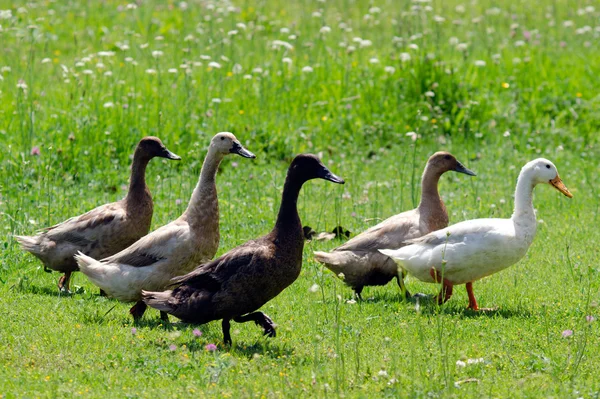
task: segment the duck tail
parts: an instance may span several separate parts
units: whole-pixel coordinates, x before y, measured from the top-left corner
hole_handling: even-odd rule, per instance
[[[104,274],[104,264],[96,260],[91,257],[86,255],[80,251],[79,251],[74,257],[79,267],[79,270],[89,278],[94,284],[98,285],[98,282],[102,281]]]
[[[389,249],[378,249],[379,252],[391,258],[394,262],[400,266],[402,266],[403,261],[405,257],[400,257],[399,250]]]
[[[27,252],[34,254],[40,254],[40,250],[39,241],[36,236],[14,236],[14,237],[20,245],[21,249]]]
[[[329,263],[330,261],[330,254],[326,252],[319,251],[315,251],[314,254],[316,260],[321,263]]]
[[[169,313],[174,310],[171,304],[168,303],[172,293],[172,290],[161,292],[154,292],[146,291],[142,290],[142,300],[149,306],[158,310],[163,311]]]

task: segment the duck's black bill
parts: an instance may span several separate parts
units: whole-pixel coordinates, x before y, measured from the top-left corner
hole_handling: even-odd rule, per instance
[[[339,184],[343,184],[346,182],[342,178],[332,173],[331,171],[324,167],[319,174],[319,177],[326,180]]]
[[[254,154],[245,148],[239,143],[238,142],[234,142],[232,148],[230,149],[230,153],[234,153],[239,155],[245,158],[252,158],[252,159],[256,158],[255,154]]]
[[[163,148],[163,152],[158,156],[172,160],[181,160],[181,157],[168,150],[167,148]]]
[[[458,161],[456,168],[455,166],[454,171],[461,173],[466,174],[470,176],[476,176],[476,174],[472,171],[459,162]]]

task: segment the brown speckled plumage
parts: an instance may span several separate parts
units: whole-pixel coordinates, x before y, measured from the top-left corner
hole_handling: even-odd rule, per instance
[[[38,257],[43,263],[45,268],[65,273],[59,283],[59,288],[68,290],[70,274],[79,269],[73,256],[79,251],[91,256],[101,258],[112,255],[133,243],[148,232],[151,224],[153,209],[152,197],[145,181],[146,166],[151,159],[157,156],[172,159],[181,159],[167,149],[157,137],[146,137],[137,144],[133,160],[128,195],[122,200],[98,207],[84,214],[69,219],[46,229],[35,236],[15,236],[23,249]]]
[[[223,319],[223,330],[225,343],[230,343],[229,328],[230,319],[239,322],[253,321],[262,326],[266,335],[275,336],[275,330],[272,321],[263,313],[255,311],[277,295],[296,280],[301,270],[304,240],[301,222],[297,210],[297,200],[302,185],[310,179],[321,178],[343,184],[343,180],[334,175],[313,155],[299,155],[293,161],[288,171],[282,196],[282,201],[275,226],[270,233],[260,238],[249,241],[231,250],[217,259],[198,267],[187,275],[173,279],[173,283],[180,285],[172,291],[158,292],[144,292],[143,299],[148,305],[173,315],[187,322],[202,324],[214,320]]]
[[[438,192],[438,182],[442,174],[448,171],[455,171],[468,174],[474,174],[467,169],[452,155],[446,152],[437,152],[430,157],[423,173],[422,182],[421,202],[418,207],[391,217],[363,232],[329,253],[325,252],[315,252],[315,258],[337,275],[343,274],[344,282],[354,289],[359,299],[363,286],[384,285],[396,277],[401,288],[410,297],[404,286],[403,279],[399,275],[396,263],[390,258],[380,253],[377,249],[384,248],[398,248],[405,245],[405,241],[420,237],[430,232],[444,228],[448,225],[448,216],[446,208]]]

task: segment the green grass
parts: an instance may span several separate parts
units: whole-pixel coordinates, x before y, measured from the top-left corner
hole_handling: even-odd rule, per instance
[[[586,322],[586,315],[600,319],[598,156],[600,117],[598,37],[599,8],[591,11],[592,2],[541,1],[473,2],[443,1],[284,1],[234,2],[187,1],[187,9],[176,2],[147,1],[129,9],[126,2],[1,1],[0,27],[0,221],[2,254],[0,258],[0,398],[77,396],[102,397],[214,397],[344,396],[349,397],[596,397],[600,396],[599,321]],[[195,338],[192,326],[161,326],[157,313],[150,310],[134,336],[126,305],[97,296],[97,290],[80,273],[74,277],[75,295],[59,296],[55,286],[58,275],[44,273],[38,260],[20,251],[11,235],[26,234],[123,196],[133,147],[143,135],[157,135],[184,160],[179,163],[153,160],[146,174],[155,200],[154,228],[180,215],[196,182],[209,138],[229,129],[258,157],[254,160],[228,157],[218,177],[222,240],[219,254],[246,240],[268,232],[274,222],[287,164],[297,152],[318,152],[332,171],[347,179],[343,188],[318,180],[305,185],[299,203],[302,222],[322,232],[340,224],[356,234],[388,216],[414,207],[418,201],[420,173],[429,154],[440,149],[449,150],[479,175],[474,178],[448,173],[440,185],[452,222],[479,217],[509,217],[517,174],[524,163],[541,155],[553,160],[574,197],[571,201],[548,187],[537,187],[534,204],[542,221],[528,255],[517,265],[473,285],[481,306],[499,306],[496,312],[481,315],[464,310],[468,299],[462,286],[445,306],[402,301],[395,284],[365,289],[363,303],[350,304],[351,290],[314,260],[311,251],[333,249],[340,241],[306,243],[302,276],[263,309],[279,325],[277,339],[263,338],[257,326],[232,324],[234,347],[207,352],[205,346],[222,340],[219,322],[198,327],[204,335]],[[433,294],[439,287],[408,279],[408,289]],[[274,39],[289,42],[294,49],[272,49]],[[481,358],[485,362],[462,367],[455,362]],[[32,147],[39,147],[40,156],[31,155]],[[421,136],[413,142],[408,132]]]

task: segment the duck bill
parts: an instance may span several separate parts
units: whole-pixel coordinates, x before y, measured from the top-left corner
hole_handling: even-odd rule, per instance
[[[553,179],[548,182],[555,188],[569,198],[573,198],[573,195],[569,190],[564,184],[558,175]]]
[[[462,163],[458,162],[457,161],[457,166],[453,169],[455,172],[462,173],[471,176],[476,176],[476,174],[472,171],[464,166]]]
[[[254,154],[245,148],[238,142],[234,142],[232,148],[230,149],[230,153],[238,154],[239,155],[245,158],[249,158],[253,159],[256,158],[255,154]]]
[[[163,153],[158,156],[172,160],[181,160],[181,157],[175,154],[166,148],[163,148]]]
[[[319,175],[320,178],[339,184],[343,184],[346,182],[342,178],[332,173],[330,170],[325,167],[324,166]]]

